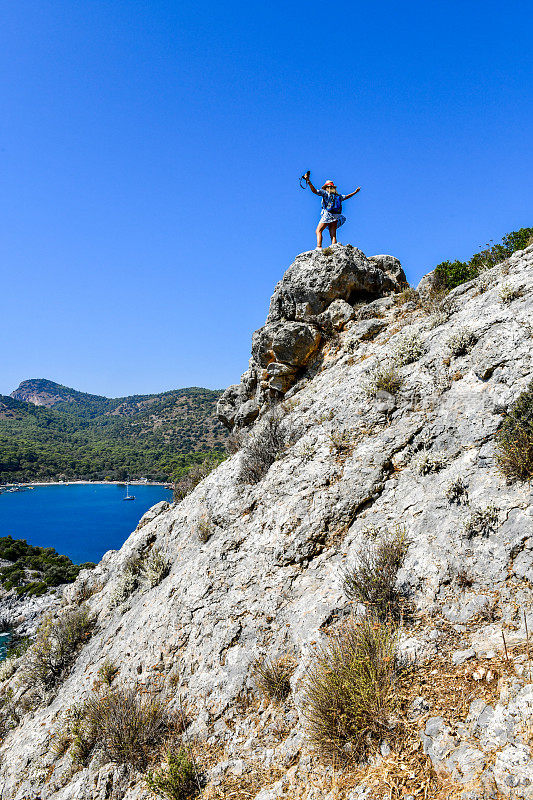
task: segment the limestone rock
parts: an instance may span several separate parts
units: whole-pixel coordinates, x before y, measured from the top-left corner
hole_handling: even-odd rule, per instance
[[[78,578],[64,595],[64,602],[79,603],[83,596],[98,622],[54,696],[37,705],[27,703],[19,716],[12,717],[0,748],[0,800],[93,800],[102,796],[149,800],[142,776],[131,772],[126,786],[119,766],[101,763],[98,753],[76,772],[69,751],[59,756],[53,745],[67,711],[91,697],[106,657],[120,668],[115,682],[138,686],[141,693],[161,690],[171,711],[186,707],[190,738],[199,737],[215,762],[206,777],[223,797],[225,780],[249,797],[297,797],[306,800],[328,797],[332,782],[320,784],[328,768],[317,764],[306,740],[304,680],[315,652],[342,620],[360,609],[344,594],[343,579],[346,569],[359,562],[368,544],[401,527],[409,546],[396,582],[413,604],[415,627],[406,618],[401,644],[405,656],[429,670],[427,695],[410,710],[420,723],[422,744],[437,769],[463,785],[465,792],[478,792],[478,784],[506,797],[533,800],[533,762],[529,746],[533,701],[526,651],[533,627],[530,580],[532,541],[531,487],[525,482],[509,483],[497,468],[494,436],[504,413],[533,379],[533,250],[532,246],[486,274],[492,286],[480,293],[475,281],[451,298],[449,315],[437,325],[422,307],[401,314],[386,296],[363,308],[382,326],[363,336],[358,326],[369,320],[353,317],[336,335],[329,351],[323,341],[303,368],[273,359],[263,366],[253,359],[239,386],[227,391],[224,414],[232,425],[239,412],[248,420],[258,415],[248,434],[253,438],[262,426],[269,393],[284,396],[267,382],[294,378],[290,400],[279,406],[284,430],[293,432],[256,485],[241,481],[242,451],[229,457],[180,502],[149,513],[119,551],[109,551],[95,569]],[[392,398],[370,401],[362,389],[377,365],[387,362],[407,333],[423,344],[418,360],[398,368],[402,383]],[[254,658],[290,655],[297,667],[290,680],[291,694],[285,703],[270,703],[259,697],[251,667]],[[465,720],[453,706],[435,708],[431,683],[432,659],[478,694]],[[129,567],[150,555],[154,547],[168,559],[171,571],[155,585],[140,582],[121,603],[114,602]],[[443,363],[450,337],[466,327],[476,332],[476,344],[449,368]],[[499,509],[495,526],[475,538],[464,535],[472,512],[492,505]],[[1,697],[24,694],[18,669],[0,684]],[[497,349],[505,357],[494,371],[480,371],[480,354]],[[508,303],[501,303],[502,285],[521,285],[522,295]],[[195,529],[201,516],[211,520],[212,535],[202,542]],[[276,319],[267,324],[302,323],[324,335],[312,319]],[[464,502],[455,503],[449,489],[459,481],[467,490]],[[346,797],[372,797],[363,782]],[[248,776],[265,775],[265,785],[250,787]],[[328,256],[304,254],[304,261],[326,262]],[[436,468],[419,471],[421,455]],[[510,656],[504,668],[502,629]],[[462,664],[452,665],[454,650]],[[387,414],[375,406],[387,402]]]
[[[368,260],[360,250],[350,246],[337,245],[322,251],[309,251],[298,256],[275,288],[266,322],[252,337],[252,356],[248,370],[242,377],[240,384],[228,388],[220,398],[217,408],[218,417],[228,428],[248,426],[269,405],[278,401],[319,357],[325,334],[341,331],[353,317],[355,303],[370,302],[400,290],[406,279],[399,261],[392,256],[375,256]],[[379,330],[380,324],[373,326],[372,330]]]

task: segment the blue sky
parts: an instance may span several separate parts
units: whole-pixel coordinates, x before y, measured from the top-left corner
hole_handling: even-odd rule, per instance
[[[323,2],[181,2],[165,0],[21,0],[2,4],[0,166],[2,175],[0,257],[2,266],[0,392],[9,394],[24,377],[46,377],[82,390],[115,396],[195,385],[220,388],[237,381],[247,366],[252,331],[264,322],[272,289],[296,254],[314,246],[318,199],[298,187],[298,176],[309,167],[317,183],[333,177],[343,193],[362,185],[362,192],[346,203],[347,223],[340,238],[370,254],[390,253],[399,257],[412,284],[444,258],[467,258],[489,239],[533,223],[531,201],[533,60],[528,42],[533,21],[530,2],[358,2],[327,4]]]

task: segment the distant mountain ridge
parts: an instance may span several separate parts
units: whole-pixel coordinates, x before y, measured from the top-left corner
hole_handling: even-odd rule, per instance
[[[78,391],[46,379],[30,379],[22,382],[10,396],[0,395],[0,482],[59,478],[118,479],[143,477],[166,480],[174,473],[179,474],[191,464],[209,455],[222,458],[226,433],[216,417],[216,403],[222,392],[197,387],[183,388],[155,394],[111,398]]]

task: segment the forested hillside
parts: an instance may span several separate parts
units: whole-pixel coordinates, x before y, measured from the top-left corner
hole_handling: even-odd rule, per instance
[[[156,395],[142,395],[111,399],[80,392],[43,379],[24,381],[11,397],[0,395],[0,482],[57,479],[117,479],[145,477],[154,480],[168,480],[173,474],[178,476],[192,464],[208,457],[220,459],[224,451],[225,432],[215,415],[215,408],[220,392],[201,388],[179,389]]]

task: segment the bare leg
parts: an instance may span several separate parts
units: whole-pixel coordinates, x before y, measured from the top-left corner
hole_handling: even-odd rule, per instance
[[[338,222],[333,222],[328,224],[328,227],[331,239],[331,243],[332,245],[337,243],[336,234],[337,226]]]
[[[316,230],[317,242],[317,247],[322,247],[322,244],[323,232],[327,226],[327,224],[325,223],[319,223],[319,224]]]

